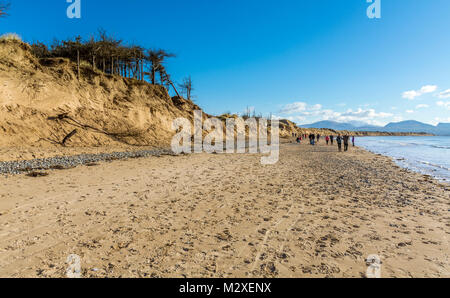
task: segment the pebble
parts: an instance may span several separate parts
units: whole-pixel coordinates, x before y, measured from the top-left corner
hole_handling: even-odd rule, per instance
[[[132,158],[139,158],[153,156],[169,155],[174,156],[175,154],[169,149],[156,149],[152,150],[146,150],[131,152],[119,152],[95,154],[84,154],[72,156],[59,156],[55,157],[38,159],[19,161],[14,161],[0,162],[0,174],[9,175],[7,174],[14,175],[30,172],[38,170],[61,169],[66,169],[76,167],[82,165],[95,164],[96,162],[118,160],[122,160]]]

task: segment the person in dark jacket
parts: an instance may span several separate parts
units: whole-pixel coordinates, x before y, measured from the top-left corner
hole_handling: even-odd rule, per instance
[[[342,138],[340,134],[339,134],[337,138],[336,139],[338,146],[339,152],[343,151],[342,150]]]
[[[344,151],[348,151],[350,137],[349,135],[345,135],[343,138],[344,144]]]
[[[334,145],[334,136],[330,136],[330,139],[331,145]]]
[[[310,143],[311,145],[315,145],[315,134],[310,134],[309,139],[310,137]]]

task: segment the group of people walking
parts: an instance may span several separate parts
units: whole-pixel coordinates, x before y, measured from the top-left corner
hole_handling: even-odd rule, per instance
[[[350,137],[349,135],[344,135],[338,134],[337,138],[333,135],[327,136],[325,138],[326,144],[327,146],[331,144],[333,147],[335,140],[337,144],[339,152],[343,151],[342,150],[342,144],[344,148],[344,151],[348,151],[349,147],[349,145],[350,139],[354,148],[355,146],[355,136]],[[297,143],[301,143],[302,140],[305,139],[309,138],[310,144],[311,145],[313,146],[319,143],[321,138],[321,134],[311,134],[313,133],[309,134],[310,135],[305,134],[301,136],[297,137]]]

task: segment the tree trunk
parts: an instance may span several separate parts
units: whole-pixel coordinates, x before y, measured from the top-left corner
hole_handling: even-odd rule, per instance
[[[80,52],[78,48],[77,50],[77,77],[79,81],[80,78]]]
[[[141,56],[141,81],[144,81],[144,61]]]
[[[178,92],[176,88],[172,82],[173,81],[169,80],[169,83],[173,88],[179,98],[182,98]]]
[[[152,84],[155,85],[155,80],[156,74],[155,67],[152,63],[152,76],[151,81],[152,79]]]

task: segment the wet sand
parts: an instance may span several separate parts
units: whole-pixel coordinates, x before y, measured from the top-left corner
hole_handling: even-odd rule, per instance
[[[108,162],[61,171],[49,171],[49,176],[34,178],[23,175],[0,178],[0,277],[64,277],[66,273],[68,255],[75,254],[81,256],[82,276],[87,277],[364,277],[367,269],[365,258],[374,253],[382,259],[382,277],[450,277],[450,187],[425,176],[401,169],[388,159],[353,147],[349,153],[337,153],[335,147],[283,144],[277,165],[261,166],[259,155],[212,155],[168,156]]]

